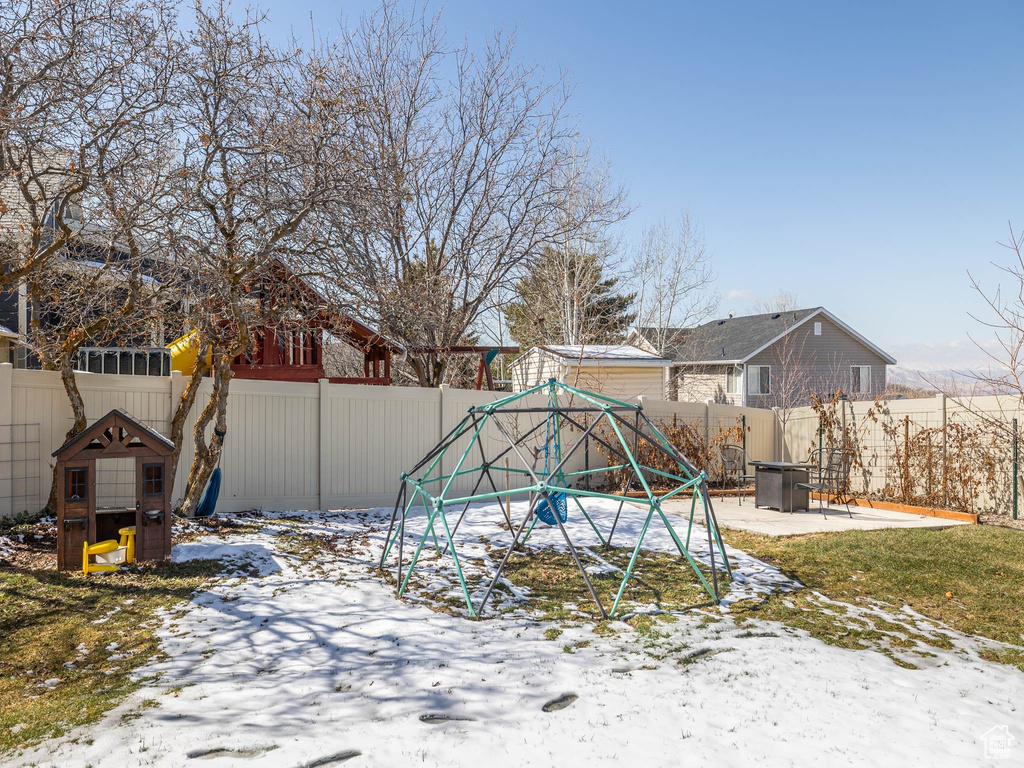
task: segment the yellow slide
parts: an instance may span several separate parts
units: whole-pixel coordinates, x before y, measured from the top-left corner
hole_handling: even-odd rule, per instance
[[[171,366],[172,370],[180,371],[185,377],[191,375],[196,365],[200,344],[197,331],[193,330],[168,344],[167,348],[171,351]],[[207,359],[212,365],[212,355],[208,353]]]

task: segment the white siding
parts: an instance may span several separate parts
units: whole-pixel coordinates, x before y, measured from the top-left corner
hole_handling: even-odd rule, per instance
[[[664,383],[664,368],[647,366],[595,366],[577,367],[569,367],[564,381],[571,385],[620,399],[632,399],[640,396],[658,398],[663,398]]]
[[[512,384],[514,392],[521,392],[554,378],[562,380],[565,374],[565,366],[535,348],[514,361],[511,371]]]

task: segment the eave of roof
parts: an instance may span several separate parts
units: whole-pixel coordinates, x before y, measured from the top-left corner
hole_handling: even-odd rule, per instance
[[[525,353],[511,363],[512,367],[516,365],[534,351],[563,364],[579,367],[669,367],[674,363],[671,359],[658,357],[637,348],[637,352],[643,353],[634,357],[606,357],[599,354],[581,355],[574,354],[570,355],[542,344]],[[625,348],[630,345],[613,345],[619,348]],[[582,345],[585,354],[587,345]]]

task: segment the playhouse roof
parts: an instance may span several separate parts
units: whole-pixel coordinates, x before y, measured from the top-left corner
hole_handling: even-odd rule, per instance
[[[153,428],[139,421],[122,409],[114,409],[81,432],[68,440],[51,454],[54,458],[67,453],[77,453],[74,448],[84,449],[94,440],[99,438],[110,428],[119,427],[130,436],[138,438],[145,445],[159,454],[166,455],[173,451],[174,445],[172,441]],[[129,452],[127,444],[123,453]]]

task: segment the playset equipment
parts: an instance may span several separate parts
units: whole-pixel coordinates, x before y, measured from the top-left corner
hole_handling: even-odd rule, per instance
[[[54,451],[58,485],[57,508],[58,569],[73,569],[81,552],[84,573],[118,570],[119,565],[140,561],[164,559],[170,556],[171,540],[170,464],[173,443],[155,430],[141,423],[123,411],[115,409]],[[97,462],[105,460],[135,458],[135,507],[97,507]]]
[[[664,525],[681,556],[712,601],[719,602],[718,565],[732,574],[709,495],[707,473],[696,468],[657,428],[644,413],[642,403],[628,403],[554,380],[489,403],[469,408],[465,417],[408,472],[403,473],[380,564],[383,570],[392,552],[397,550],[396,586],[399,596],[405,592],[425,544],[432,538],[439,555],[450,555],[470,616],[480,616],[514,549],[528,539],[539,521],[557,527],[602,617],[615,616],[652,521],[656,516]],[[632,553],[610,611],[605,610],[567,530],[569,498],[603,545],[610,548],[625,502],[648,507],[647,517],[632,543]],[[474,605],[454,538],[472,503],[492,502],[486,509],[500,509],[513,537],[482,596]],[[708,578],[689,551],[697,503],[701,503],[704,515],[710,571]],[[692,497],[685,545],[661,507],[665,501],[685,494]],[[412,508],[422,504],[427,514],[426,527],[407,565],[404,550],[406,518]],[[605,499],[619,502],[615,516],[603,533],[583,502],[588,499]],[[614,472],[627,475],[620,493],[591,490],[591,479]],[[641,464],[640,442],[673,465],[672,472]],[[528,499],[527,512],[516,527],[508,517],[507,500],[516,497]],[[598,443],[611,464],[598,467],[590,466],[590,443]],[[499,491],[494,472],[502,472],[523,484]],[[486,428],[492,427],[488,444],[498,440],[498,453],[488,454],[483,437]],[[544,417],[528,429],[518,430],[519,418]],[[651,487],[655,478],[672,489],[657,495]],[[462,507],[454,526],[449,525],[449,507]],[[562,432],[571,433],[574,441],[566,451],[563,447]],[[449,472],[444,458],[450,454],[459,457]],[[583,469],[571,470],[570,460],[583,458]],[[436,539],[442,531],[447,544],[442,552]],[[534,469],[542,452],[545,458],[543,470]],[[475,479],[469,494],[462,489],[467,481]],[[492,491],[478,492],[485,479]],[[640,491],[639,497],[626,496],[632,487]],[[509,456],[521,466],[508,466]],[[479,453],[479,464],[469,457]],[[532,450],[534,462],[526,457]]]

